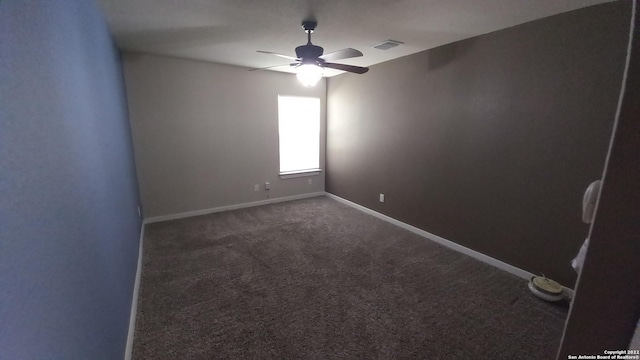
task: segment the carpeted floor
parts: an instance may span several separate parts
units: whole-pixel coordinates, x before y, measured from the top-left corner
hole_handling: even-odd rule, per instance
[[[566,307],[542,302],[530,294],[523,280],[328,198],[318,197],[302,200],[146,225],[143,267],[134,344],[134,359],[401,359],[412,358],[435,359],[554,359],[567,311]]]

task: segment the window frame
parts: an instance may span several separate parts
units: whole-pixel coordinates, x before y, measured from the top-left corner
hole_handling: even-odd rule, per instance
[[[278,163],[279,175],[281,179],[286,179],[302,177],[315,176],[319,175],[322,171],[321,164],[321,155],[322,147],[321,143],[322,135],[322,101],[321,97],[292,95],[285,95],[279,94],[278,98]],[[313,168],[302,169],[287,171],[281,171],[281,134],[280,111],[280,98],[294,98],[313,99],[318,101],[318,137],[317,141],[318,151],[318,168]]]

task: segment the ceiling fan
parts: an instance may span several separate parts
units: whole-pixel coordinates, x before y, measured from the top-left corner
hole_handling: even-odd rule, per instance
[[[296,57],[276,53],[267,51],[257,51],[260,53],[270,54],[295,61],[289,65],[297,68],[297,78],[306,86],[314,86],[319,81],[323,74],[323,69],[328,68],[335,69],[358,74],[363,74],[370,70],[366,67],[362,67],[330,62],[337,60],[363,56],[362,52],[352,48],[348,48],[325,54],[323,48],[311,43],[311,36],[317,25],[316,21],[307,20],[302,22],[302,27],[307,34],[308,40],[307,44],[296,47],[295,51]],[[253,70],[262,70],[268,68],[252,69]],[[278,65],[272,67],[284,66],[286,65]]]

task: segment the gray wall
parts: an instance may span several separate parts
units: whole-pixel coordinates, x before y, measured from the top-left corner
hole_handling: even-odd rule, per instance
[[[279,171],[277,98],[278,94],[317,97],[321,98],[321,154],[320,165],[324,168],[325,105],[326,89],[324,80],[313,88],[303,88],[293,75],[266,71],[249,71],[245,68],[188,60],[140,54],[125,54],[124,59],[125,75],[135,152],[144,216],[152,217],[256,201],[320,191],[324,191],[324,173],[318,176],[281,180],[278,175]],[[264,191],[264,181],[272,182],[272,190]],[[254,193],[253,186],[260,183],[261,190]]]
[[[138,253],[140,222],[137,212],[138,196],[120,61],[101,13],[93,2],[84,0],[54,1],[0,1],[0,359],[120,359],[124,356]]]
[[[327,170],[327,191],[531,272],[545,274],[572,288],[576,278],[569,264],[589,230],[581,221],[581,197],[586,186],[601,175],[616,108],[625,57],[630,2],[610,3],[563,14],[459,42],[375,66],[364,76],[341,75],[328,81]],[[386,194],[386,203],[378,203],[378,193]]]

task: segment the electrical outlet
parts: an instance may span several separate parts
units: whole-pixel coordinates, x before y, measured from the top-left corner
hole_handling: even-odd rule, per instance
[[[265,190],[269,190],[271,189],[271,185],[270,182],[265,182]]]
[[[254,192],[258,192],[259,190],[259,184],[255,184],[254,187]]]
[[[379,202],[384,203],[385,199],[384,198],[384,194],[379,194]]]
[[[312,178],[309,178],[308,180],[308,184],[311,185],[312,183]]]

